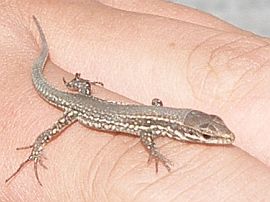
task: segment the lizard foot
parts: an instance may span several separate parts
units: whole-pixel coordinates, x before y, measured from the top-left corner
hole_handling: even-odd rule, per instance
[[[25,161],[21,163],[19,167],[9,178],[4,181],[7,183],[9,181],[18,174],[23,167],[28,163],[32,161],[34,162],[34,170],[36,178],[39,184],[42,186],[42,184],[39,178],[38,173],[37,167],[39,163],[42,167],[46,169],[48,168],[44,165],[42,160],[47,158],[45,157],[44,157],[39,149],[33,145],[31,145],[26,147],[17,148],[17,150],[29,149],[32,148],[32,151],[30,155]]]

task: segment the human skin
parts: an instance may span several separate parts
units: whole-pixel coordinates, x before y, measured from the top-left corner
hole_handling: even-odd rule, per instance
[[[1,3],[0,38],[0,97],[1,101],[0,132],[0,169],[0,201],[165,201],[268,201],[270,197],[270,151],[270,123],[269,100],[270,96],[269,53],[269,39],[260,37],[232,26],[213,17],[195,10],[163,1],[74,1],[31,1],[10,1]],[[62,90],[66,90],[62,82],[62,77],[69,79],[73,77],[70,73],[81,72],[83,78],[105,82],[105,88],[93,87],[93,95],[103,98],[128,102],[134,102],[118,94],[148,105],[153,97],[159,97],[166,106],[192,108],[219,115],[236,135],[236,140],[234,146],[211,146],[183,143],[165,138],[157,139],[158,147],[174,164],[170,173],[160,164],[156,175],[154,163],[147,164],[148,155],[136,137],[106,133],[86,128],[76,122],[45,148],[47,170],[39,167],[38,172],[44,186],[40,187],[34,175],[33,164],[29,163],[13,180],[5,185],[5,181],[29,155],[29,150],[16,151],[15,148],[30,145],[39,134],[53,124],[63,113],[51,106],[39,97],[31,84],[31,66],[40,51],[38,33],[32,19],[32,14],[38,18],[47,38],[50,51],[50,58],[45,69],[45,74],[48,80]]]

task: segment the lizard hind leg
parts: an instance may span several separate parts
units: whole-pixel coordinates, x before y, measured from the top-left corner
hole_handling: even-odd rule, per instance
[[[63,77],[63,81],[65,85],[69,90],[76,91],[84,95],[89,96],[91,95],[91,85],[99,85],[103,87],[105,85],[101,82],[96,81],[92,82],[91,82],[88,80],[81,78],[80,73],[76,73],[74,79],[68,82]]]
[[[21,170],[24,167],[31,161],[35,162],[34,163],[34,170],[36,178],[39,184],[42,186],[42,184],[39,178],[37,168],[38,164],[42,166],[43,168],[47,169],[47,168],[43,163],[42,158],[45,158],[42,153],[44,145],[41,145],[37,142],[34,143],[36,144],[28,146],[19,148],[16,149],[19,150],[20,150],[32,148],[31,154],[29,156],[25,161],[21,163],[17,170],[7,179],[5,180],[6,184],[8,182],[18,174]],[[37,139],[41,136],[44,136],[43,132]]]
[[[155,160],[156,174],[158,171],[158,163],[161,162],[166,168],[170,173],[171,169],[171,166],[173,166],[173,163],[162,154],[159,152],[153,139],[152,135],[151,135],[147,133],[141,133],[140,138],[141,142],[146,149],[148,151],[149,155],[148,163],[150,163],[153,158]]]
[[[46,130],[39,135],[36,139],[32,145],[24,147],[18,148],[17,149],[17,150],[28,149],[32,148],[32,150],[29,156],[25,161],[21,163],[18,169],[7,179],[6,178],[6,183],[8,182],[17,175],[26,164],[30,162],[34,162],[34,170],[36,178],[39,184],[42,186],[42,184],[39,178],[37,169],[40,164],[43,168],[47,169],[47,168],[43,163],[42,159],[46,159],[44,156],[43,151],[46,145],[53,140],[56,136],[60,134],[60,132],[68,126],[75,122],[77,119],[77,113],[74,111],[66,111],[63,116],[54,123],[52,127]]]

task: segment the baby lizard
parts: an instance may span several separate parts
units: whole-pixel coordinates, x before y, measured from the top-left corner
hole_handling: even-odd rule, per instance
[[[155,159],[157,172],[159,160],[170,172],[170,167],[172,166],[172,162],[159,152],[154,141],[155,138],[163,136],[186,142],[195,143],[224,145],[228,144],[232,144],[235,138],[233,134],[218,116],[191,109],[163,107],[162,102],[158,99],[153,99],[151,106],[126,104],[99,99],[91,95],[91,85],[102,84],[97,82],[93,82],[80,78],[80,74],[76,74],[74,79],[68,82],[63,81],[67,88],[78,93],[72,93],[60,91],[48,83],[43,74],[43,70],[48,57],[48,47],[44,33],[40,25],[35,16],[32,16],[36,25],[40,35],[42,47],[41,52],[37,59],[34,63],[32,69],[32,80],[34,87],[40,96],[47,102],[64,111],[63,116],[58,119],[50,128],[42,132],[36,139],[33,144],[27,147],[17,148],[18,149],[26,149],[31,148],[32,150],[29,156],[19,167],[6,181],[7,182],[15,176],[27,162],[33,161],[35,174],[38,182],[42,185],[38,175],[37,168],[38,164],[46,168],[42,162],[43,158],[43,151],[46,145],[65,128],[77,121],[82,125],[107,132],[118,132],[130,134],[138,137],[143,145],[149,153],[149,160]]]

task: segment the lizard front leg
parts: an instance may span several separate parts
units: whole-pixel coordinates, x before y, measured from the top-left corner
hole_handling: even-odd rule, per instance
[[[146,132],[142,132],[140,135],[140,138],[141,142],[143,145],[147,150],[149,154],[148,164],[149,163],[150,163],[153,158],[155,160],[156,172],[158,172],[158,163],[159,161],[163,163],[163,164],[167,169],[169,171],[171,170],[171,166],[173,166],[173,163],[162,154],[159,152],[157,148],[152,135]]]
[[[28,149],[32,148],[32,150],[29,156],[25,161],[21,163],[18,169],[7,179],[6,178],[6,183],[16,176],[19,172],[28,162],[33,161],[34,163],[34,170],[36,178],[39,184],[42,186],[42,184],[39,178],[37,168],[38,164],[45,168],[48,168],[43,164],[42,160],[46,157],[43,156],[44,147],[50,142],[58,135],[59,135],[62,130],[69,126],[77,120],[77,112],[75,111],[67,111],[69,112],[65,112],[63,116],[55,123],[54,123],[52,127],[46,130],[39,135],[36,139],[32,145],[24,147],[18,148],[17,149],[17,150]]]
[[[65,85],[68,89],[72,91],[76,91],[83,95],[90,96],[92,95],[92,91],[91,86],[94,85],[98,85],[104,87],[104,85],[102,82],[96,81],[91,82],[91,81],[81,78],[79,73],[76,73],[74,79],[68,82],[63,78],[63,81]],[[120,102],[118,101],[114,101],[106,100],[107,102],[115,104],[123,105],[127,105],[127,103]]]
[[[65,85],[68,89],[73,91],[77,91],[82,94],[85,95],[90,96],[91,94],[91,85],[99,85],[103,87],[105,85],[101,82],[96,82],[98,81],[91,82],[88,80],[81,78],[79,73],[76,73],[74,79],[68,82],[63,78],[63,81]]]

